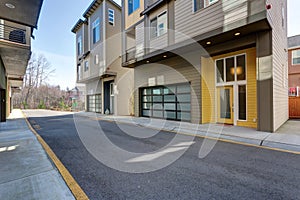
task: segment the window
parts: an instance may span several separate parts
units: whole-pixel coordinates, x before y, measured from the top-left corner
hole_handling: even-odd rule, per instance
[[[81,80],[81,65],[78,65],[77,70],[77,77],[78,75],[77,80]]]
[[[89,70],[89,62],[87,61],[85,61],[84,66],[84,70],[85,72]]]
[[[293,65],[297,65],[300,64],[300,49],[298,50],[293,50],[292,53],[292,63]]]
[[[219,0],[193,0],[194,2],[194,12],[195,12],[208,6],[218,1]]]
[[[108,12],[108,18],[109,24],[114,26],[114,20],[115,22],[114,14],[114,10],[113,9],[109,9]]]
[[[166,33],[167,31],[167,13],[166,11],[162,13],[161,14],[154,18],[150,21],[151,31],[150,35],[151,39],[157,37],[158,37]]]
[[[239,85],[238,88],[238,105],[239,109],[238,116],[239,120],[246,120],[246,112],[247,114],[246,107],[246,85]]]
[[[128,0],[128,15],[129,15],[139,8],[140,6],[140,0]]]
[[[97,65],[99,64],[99,55],[97,53],[94,58],[94,62],[96,66]]]
[[[82,53],[82,36],[79,36],[77,40],[77,51],[78,55],[81,55]]]
[[[92,28],[93,40],[93,44],[97,43],[100,39],[100,20],[98,17],[92,24]]]
[[[216,75],[217,83],[223,83],[237,81],[245,81],[246,79],[246,56],[244,55],[238,55],[240,56],[235,56],[226,58],[224,59],[220,59],[216,61]]]

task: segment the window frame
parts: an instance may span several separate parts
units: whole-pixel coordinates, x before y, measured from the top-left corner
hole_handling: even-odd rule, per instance
[[[299,63],[294,63],[294,58],[295,60],[294,53],[295,52],[299,52],[299,56],[295,58],[300,58],[300,49],[294,49],[293,51],[292,49],[291,55],[292,59],[292,63],[293,67],[295,65],[300,65],[300,60]]]
[[[115,11],[113,9],[109,8],[108,11],[108,23],[113,26],[115,26]],[[112,17],[110,15],[111,13]]]
[[[168,30],[168,14],[167,10],[165,10],[163,11],[151,19],[150,20],[150,40],[160,37],[166,34],[167,34]],[[165,20],[166,26],[165,31],[161,34],[160,35],[159,28],[159,18],[160,18],[165,15],[166,15],[166,22]],[[156,20],[156,27],[152,27],[151,24],[152,20],[153,21]],[[156,32],[155,38],[152,33],[151,33],[154,28],[155,28],[155,34]]]
[[[95,44],[101,40],[101,35],[100,31],[101,33],[100,23],[100,19],[99,17],[95,19],[92,24],[92,37],[93,35],[92,39],[94,45]],[[97,35],[96,35],[98,32],[98,38],[96,37]],[[98,27],[98,31],[97,30]],[[95,29],[95,33],[94,31]]]
[[[87,72],[89,69],[89,61],[87,60],[85,61],[84,62],[84,72]]]
[[[130,0],[128,0],[127,3],[128,3],[127,7],[128,17],[130,15],[140,8],[140,0],[132,0],[132,4],[129,3]],[[130,5],[132,5],[132,9],[128,9],[130,8]],[[138,6],[134,5],[138,2],[138,5],[137,3]]]
[[[82,55],[83,51],[82,39],[82,35],[79,35],[77,39],[77,54],[78,56]]]
[[[219,0],[202,0],[203,2],[203,7],[199,8],[196,10],[196,6],[197,2],[196,1],[198,0],[194,0],[192,1],[193,5],[193,13],[195,13],[212,5],[218,2]],[[208,1],[208,3],[206,2]]]

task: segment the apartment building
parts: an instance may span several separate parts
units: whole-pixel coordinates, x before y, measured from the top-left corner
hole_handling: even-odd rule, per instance
[[[128,115],[133,114],[133,91],[133,70],[127,69],[121,67],[121,46],[122,42],[121,37],[121,7],[112,0],[94,0],[83,15],[84,19],[79,19],[71,31],[76,34],[76,50],[77,72],[77,83],[82,83],[86,85],[86,111],[107,114]]]
[[[43,0],[32,0],[28,1],[16,0],[11,1],[2,1],[0,4],[0,121],[2,122],[6,121],[6,117],[11,113],[11,97],[13,92],[19,90],[23,83],[23,78],[26,71],[26,68],[31,55],[31,38],[33,35],[33,30],[37,28],[37,24]]]
[[[295,35],[297,36],[289,37],[288,40],[288,70],[289,82],[288,80],[289,88],[289,95],[292,96],[300,96],[300,35]]]
[[[126,68],[133,68],[135,80],[135,116],[161,118],[198,123],[219,123],[254,128],[261,131],[275,132],[288,118],[288,102],[287,21],[287,0],[123,0],[123,28],[125,32],[123,38],[123,47],[122,66]]]

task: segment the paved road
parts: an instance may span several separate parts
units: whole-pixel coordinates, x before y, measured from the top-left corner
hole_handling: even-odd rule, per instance
[[[31,123],[35,125],[37,131],[49,145],[86,193],[90,199],[240,199],[300,199],[300,156],[298,155],[228,143],[218,142],[209,155],[202,159],[198,158],[199,149],[204,139],[194,138],[194,144],[174,163],[160,170],[148,173],[136,174],[122,172],[109,168],[98,161],[86,150],[77,133],[74,123],[73,114],[56,116],[55,112],[39,111],[26,111]],[[138,139],[123,133],[115,123],[99,121],[100,125],[111,141],[126,150],[138,152],[146,152],[156,150],[166,145],[174,137],[173,133],[162,132],[147,139]],[[97,128],[93,119],[82,118],[80,122],[86,126],[86,133],[97,134]],[[138,134],[142,131],[148,132],[145,128],[130,126],[128,130],[132,130],[132,134]]]

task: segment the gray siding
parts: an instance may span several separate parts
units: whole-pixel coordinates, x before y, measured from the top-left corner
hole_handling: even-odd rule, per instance
[[[155,77],[156,81],[156,85],[166,85],[179,83],[190,82],[192,90],[191,105],[191,121],[194,123],[201,123],[201,100],[200,96],[201,94],[200,90],[201,86],[200,79],[200,73],[190,64],[184,60],[178,57],[174,57],[176,58],[171,58],[163,61],[159,63],[149,64],[145,66],[140,66],[135,68],[134,72],[135,82],[135,115],[138,116],[140,112],[139,98],[138,88],[144,87],[148,87],[148,79]],[[200,63],[200,57],[199,60]]]
[[[194,37],[213,30],[221,27],[224,31],[232,30],[238,27],[245,25],[249,22],[248,16],[256,14],[265,11],[265,1],[263,0],[220,0],[216,3],[198,11],[193,13],[193,1],[177,0],[175,3],[175,25],[176,31],[180,33],[175,35],[175,42],[178,42],[184,40],[183,34],[189,37]],[[232,26],[232,23],[236,22],[239,21],[236,25]]]
[[[288,120],[288,72],[287,35],[287,0],[267,0],[267,4],[272,4],[272,9],[268,10],[268,19],[272,27],[272,49],[273,53],[272,57],[273,71],[273,94],[274,116],[274,131],[278,129],[282,124]],[[282,18],[282,7],[284,10],[284,15]],[[284,21],[284,25],[282,26],[283,21]]]
[[[98,94],[102,93],[102,83],[100,79],[99,79],[97,80],[96,80],[86,83],[86,94],[89,95]]]
[[[76,33],[76,40],[75,38],[76,42],[76,59],[77,63],[79,62],[79,58],[83,55],[84,51],[82,51],[82,54],[78,55],[78,39],[81,35],[82,39],[82,44],[84,40],[84,36],[83,32],[84,34],[84,30],[83,25]]]

